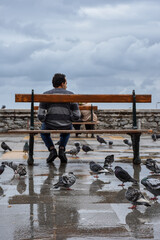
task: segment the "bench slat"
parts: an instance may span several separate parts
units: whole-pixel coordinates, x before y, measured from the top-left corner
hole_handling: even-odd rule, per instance
[[[79,105],[79,109],[82,110],[92,110],[90,109],[97,111],[98,110],[98,106],[91,106],[93,107],[89,106],[83,106]],[[34,106],[34,110],[38,110],[39,106]]]
[[[21,129],[19,130],[9,130],[5,132],[0,132],[0,134],[30,134],[47,133],[52,133],[56,134],[63,133],[82,133],[105,134],[121,134],[142,133],[149,133],[149,134],[153,132],[153,130],[151,129],[123,129],[125,130],[120,129],[112,130],[114,129],[109,130],[105,129],[106,130],[99,129],[101,130],[24,130],[26,129],[22,130]]]
[[[98,102],[122,103],[133,102],[133,95],[127,94],[121,94],[117,95],[113,94],[110,95],[108,94],[65,94],[34,94],[34,102]],[[31,94],[15,94],[15,102],[31,102]],[[150,103],[151,101],[151,95],[140,95],[136,94],[136,102],[143,103]]]

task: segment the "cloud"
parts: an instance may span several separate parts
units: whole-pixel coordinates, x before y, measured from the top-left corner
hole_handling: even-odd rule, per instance
[[[137,93],[149,93],[154,94],[154,102],[151,106],[155,106],[155,102],[159,100],[160,52],[160,18],[159,14],[160,10],[160,5],[159,1],[135,1],[117,0],[113,1],[109,0],[78,1],[70,0],[66,1],[62,0],[57,1],[45,0],[26,1],[22,0],[8,0],[0,2],[0,29],[1,33],[0,40],[0,62],[1,66],[0,71],[0,97],[2,105],[4,97],[8,101],[8,105],[15,107],[14,100],[10,103],[9,98],[5,96],[6,89],[10,89],[12,96],[17,92],[29,92],[34,88],[36,92],[40,93],[52,88],[51,81],[52,77],[55,72],[61,72],[65,73],[68,79],[68,88],[77,93],[131,93],[134,88]]]

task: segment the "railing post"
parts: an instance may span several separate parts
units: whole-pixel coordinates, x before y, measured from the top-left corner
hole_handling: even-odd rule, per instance
[[[34,130],[34,91],[32,88],[31,101],[31,112],[30,125],[30,130]]]
[[[91,103],[91,121],[93,121],[93,105]]]
[[[28,161],[28,165],[33,165],[34,161],[33,157],[34,141],[34,135],[32,132],[29,137],[29,154]],[[30,130],[34,130],[34,90],[32,90],[31,99],[31,109],[30,124]]]
[[[93,105],[91,103],[91,122],[93,122]],[[92,132],[91,137],[94,138],[94,134]],[[93,127],[91,127],[93,131],[94,128],[94,125],[90,125]]]
[[[132,113],[133,117],[132,115],[133,119],[133,127],[131,128],[136,129],[137,129],[137,124],[136,111],[136,98],[135,91],[134,89],[132,94],[133,96],[133,100]]]

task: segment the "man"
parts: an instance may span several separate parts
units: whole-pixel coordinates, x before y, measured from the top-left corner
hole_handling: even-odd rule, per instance
[[[49,129],[57,130],[59,129],[64,130],[62,129],[68,130],[72,129],[72,121],[77,121],[80,117],[80,112],[77,103],[40,103],[39,108],[38,115],[38,119],[42,122],[42,126],[41,129],[44,130],[51,130]],[[65,152],[65,148],[69,139],[70,135],[71,134],[65,133],[61,133],[60,136],[59,152],[57,155],[57,151],[51,138],[51,134],[49,133],[43,133],[42,132],[41,137],[49,151],[50,151],[49,157],[47,159],[47,163],[52,163],[55,159],[55,158],[59,157],[61,161],[61,163],[67,163],[67,158]],[[73,92],[69,91],[66,90],[67,86],[67,82],[66,78],[64,74],[56,73],[52,79],[52,83],[54,88],[46,92],[43,93],[46,94],[73,94]]]

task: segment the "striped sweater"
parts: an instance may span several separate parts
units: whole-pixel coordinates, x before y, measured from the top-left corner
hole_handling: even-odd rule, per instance
[[[72,121],[76,121],[80,119],[81,114],[77,103],[40,103],[39,106],[38,114],[38,118],[41,122],[45,122],[47,128],[52,129],[70,129],[72,125]],[[54,88],[54,89],[44,92],[44,94],[73,94],[73,92],[67,90],[62,88]]]

